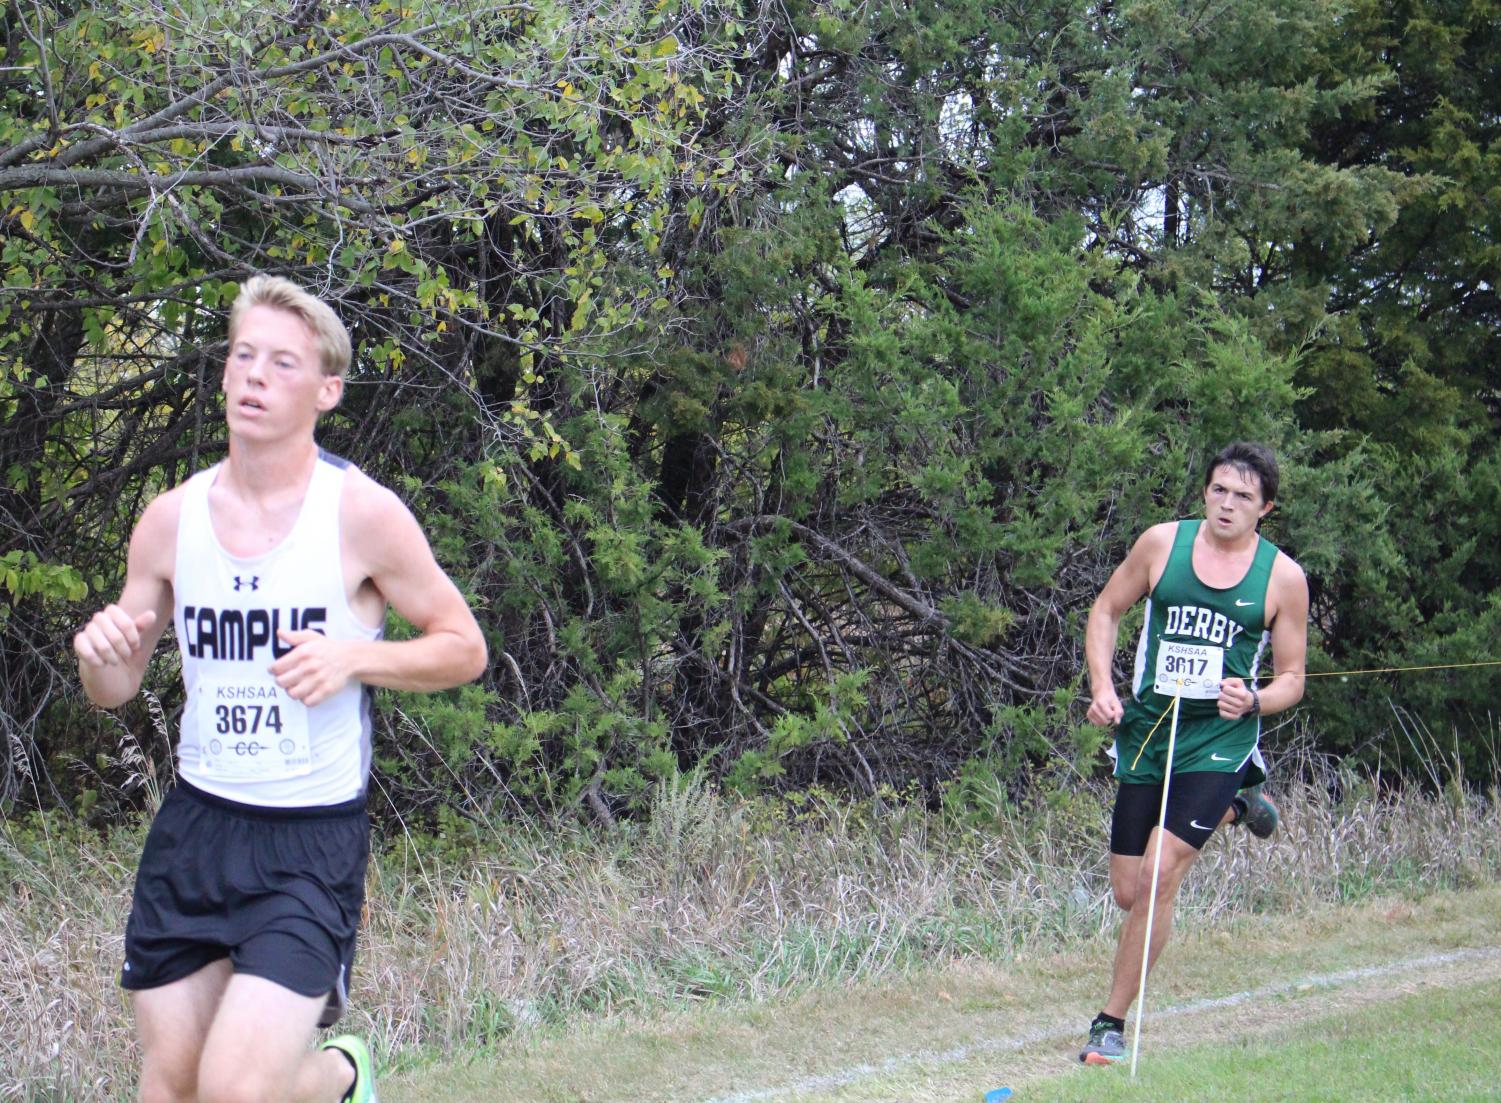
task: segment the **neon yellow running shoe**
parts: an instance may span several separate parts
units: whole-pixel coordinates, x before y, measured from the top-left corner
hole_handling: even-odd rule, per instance
[[[343,1097],[340,1103],[378,1103],[374,1085],[373,1064],[368,1048],[363,1040],[354,1035],[342,1035],[324,1042],[319,1049],[337,1049],[353,1066],[355,1073],[354,1083]]]

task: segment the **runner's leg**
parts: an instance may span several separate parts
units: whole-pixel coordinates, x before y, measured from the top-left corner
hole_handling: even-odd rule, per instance
[[[142,1103],[190,1103],[197,1098],[197,1083],[200,1058],[220,1000],[232,974],[228,959],[219,959],[177,981],[161,986],[130,993],[142,1055],[139,1097]]]
[[[1139,872],[1151,832],[1156,825],[1161,803],[1161,785],[1123,782],[1118,787],[1112,814],[1110,834],[1110,877],[1115,902],[1124,911],[1129,912],[1135,904]]]
[[[1110,996],[1102,1009],[1108,1014],[1124,1019],[1136,995],[1140,980],[1152,875],[1152,857],[1135,858],[1137,876],[1130,910],[1121,928],[1114,966]],[[1162,842],[1162,867],[1159,875],[1151,941],[1150,964],[1158,959],[1171,931],[1174,901],[1182,881],[1200,852],[1170,832],[1165,832]],[[1148,846],[1148,855],[1155,855],[1159,829],[1154,828]],[[1112,855],[1112,872],[1121,856]]]
[[[1137,887],[1144,858],[1140,855],[1127,855],[1111,853],[1109,863],[1109,868],[1114,901],[1121,910],[1129,913],[1135,905]]]
[[[310,1049],[315,1029],[325,1003],[325,996],[304,997],[272,981],[248,974],[236,974],[226,987],[203,1050],[198,1083],[198,1103],[259,1103],[266,1100],[291,1100],[297,1103],[338,1103],[353,1081],[353,1069],[338,1051]]]
[[[1219,826],[1239,782],[1238,774],[1192,771],[1176,774],[1167,809],[1167,829],[1163,834],[1162,871],[1158,879],[1156,907],[1151,909],[1152,855],[1156,854],[1156,818],[1160,808],[1160,788],[1152,785],[1121,785],[1112,826],[1110,871],[1116,900],[1128,913],[1120,934],[1110,997],[1103,1010],[1109,1015],[1123,1018],[1140,985],[1142,945],[1146,938],[1146,916],[1152,910],[1151,960],[1155,963],[1170,934],[1175,898],[1182,881],[1199,852]],[[1148,806],[1155,794],[1158,807]]]

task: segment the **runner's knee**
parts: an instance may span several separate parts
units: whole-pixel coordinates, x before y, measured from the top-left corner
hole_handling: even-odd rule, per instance
[[[160,1061],[154,1061],[149,1058],[143,1063],[139,1088],[139,1103],[193,1103],[197,1098],[197,1069],[192,1067],[167,1067]]]
[[[144,1013],[138,1003],[137,1010],[143,1052],[139,1093],[140,1103],[192,1103],[196,1100],[203,1039],[182,1021],[170,1022]]]
[[[263,1069],[235,1063],[211,1064],[206,1061],[199,1075],[197,1090],[197,1103],[278,1103],[287,1096],[289,1085],[282,1083],[275,1083],[267,1078]]]

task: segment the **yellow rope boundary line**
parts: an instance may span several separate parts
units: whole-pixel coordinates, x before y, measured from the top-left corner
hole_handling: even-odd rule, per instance
[[[1473,662],[1362,669],[1342,671],[1303,673],[1283,672],[1304,679],[1323,677],[1342,677],[1386,673],[1400,673],[1501,666],[1501,659]],[[1171,700],[1143,740],[1130,768],[1134,771],[1151,738],[1173,707]],[[1285,674],[1275,674],[1271,681]],[[1176,694],[1172,700],[1178,700]]]
[[[1501,666],[1501,660],[1486,661],[1452,664],[1440,664],[1416,666],[1376,668],[1357,670],[1305,673],[1296,676],[1308,678],[1361,675],[1366,674],[1410,672]]]

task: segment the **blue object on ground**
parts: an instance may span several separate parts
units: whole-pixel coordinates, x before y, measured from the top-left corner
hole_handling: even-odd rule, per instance
[[[986,1093],[984,1097],[984,1103],[1000,1103],[1011,1098],[1013,1093],[1011,1087],[999,1087]]]

